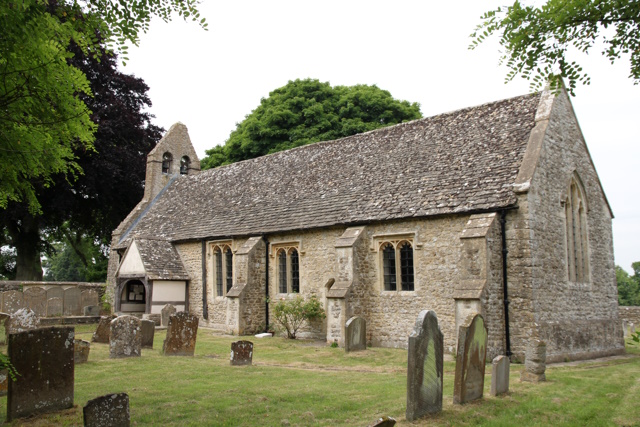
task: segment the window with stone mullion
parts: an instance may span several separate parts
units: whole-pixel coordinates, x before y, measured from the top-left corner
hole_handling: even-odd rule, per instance
[[[413,249],[409,243],[405,243],[401,247],[400,252],[400,256],[401,286],[402,291],[414,291],[413,253]]]
[[[281,250],[278,254],[278,270],[279,292],[282,293],[288,293],[287,284],[287,258],[285,250]]]
[[[223,268],[222,255],[222,251],[218,249],[215,251],[215,255],[216,285],[216,291],[218,296],[224,296],[223,289]]]
[[[394,291],[397,289],[396,282],[396,258],[395,249],[392,244],[387,244],[383,249],[383,266],[384,288],[385,291]]]
[[[299,293],[300,289],[299,284],[299,258],[297,250],[293,249],[290,254],[291,276],[291,293]]]
[[[227,248],[225,252],[226,272],[226,293],[227,291],[228,293],[232,286],[233,282],[233,274],[232,276],[233,268],[233,254],[230,248]]]

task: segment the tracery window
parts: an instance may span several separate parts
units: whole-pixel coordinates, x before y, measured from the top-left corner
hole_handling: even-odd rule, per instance
[[[166,152],[163,154],[162,163],[162,173],[165,174],[170,174],[171,170],[171,165],[173,158],[172,154],[170,152]]]
[[[278,293],[300,293],[299,251],[297,247],[283,247],[276,250],[276,266],[277,270],[276,275],[278,283]]]
[[[210,245],[210,250],[213,257],[212,267],[213,271],[212,277],[214,278],[215,284],[215,296],[225,296],[233,286],[233,253],[230,246],[230,243],[215,243]]]
[[[565,215],[567,260],[568,280],[575,282],[589,282],[589,259],[587,225],[587,212],[586,197],[578,176],[575,173],[570,184],[564,201]]]
[[[413,245],[411,241],[407,240],[400,240],[398,241],[383,241],[379,243],[379,249],[381,260],[382,285],[384,291],[414,291]],[[398,290],[398,282],[401,286]]]
[[[188,156],[184,156],[181,158],[180,165],[180,174],[184,175],[188,174],[188,170],[190,165],[190,160]]]

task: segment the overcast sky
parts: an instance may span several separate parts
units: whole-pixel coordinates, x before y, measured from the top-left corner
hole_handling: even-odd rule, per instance
[[[506,68],[499,66],[499,47],[496,37],[471,52],[469,35],[480,21],[483,12],[509,2],[491,1],[466,1],[433,2],[421,0],[371,1],[350,0],[296,1],[237,0],[220,2],[208,1],[199,8],[209,24],[209,31],[204,31],[194,23],[153,21],[149,34],[143,34],[139,47],[130,47],[128,63],[122,71],[143,78],[149,86],[155,123],[167,129],[178,120],[188,126],[191,139],[200,158],[204,157],[205,150],[224,143],[237,123],[259,105],[261,99],[290,80],[312,78],[335,85],[373,84],[390,92],[394,98],[418,102],[424,117],[528,93],[528,82],[521,79],[505,84]],[[640,261],[640,86],[633,86],[626,58],[612,66],[597,50],[579,60],[591,76],[591,85],[578,88],[572,101],[581,127],[615,217],[613,224],[616,263],[631,272],[631,262]]]

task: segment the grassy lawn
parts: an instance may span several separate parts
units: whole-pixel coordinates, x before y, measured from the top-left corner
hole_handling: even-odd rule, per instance
[[[485,399],[464,406],[452,405],[455,362],[445,362],[443,413],[411,423],[406,421],[406,350],[374,348],[346,355],[342,349],[332,348],[321,343],[300,340],[244,338],[254,341],[254,366],[232,367],[229,363],[230,345],[237,337],[218,336],[205,329],[199,329],[195,357],[165,357],[160,354],[165,331],[156,332],[154,349],[143,349],[141,358],[111,360],[108,356],[108,344],[92,343],[89,362],[75,367],[75,407],[65,412],[16,421],[12,425],[43,426],[82,426],[82,407],[88,400],[107,393],[125,392],[129,394],[132,426],[366,426],[383,414],[397,418],[399,426],[469,426],[473,425],[518,426],[562,425],[569,426],[640,426],[640,345],[628,341],[628,357],[611,360],[558,365],[548,368],[546,384],[519,383],[519,375],[522,365],[511,365],[510,394],[496,398],[489,396],[490,380],[490,364],[485,381]],[[89,340],[94,326],[78,326],[75,331],[78,337]],[[6,396],[0,399],[0,419],[6,419]]]

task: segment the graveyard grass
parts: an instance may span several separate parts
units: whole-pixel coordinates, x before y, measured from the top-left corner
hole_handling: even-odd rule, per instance
[[[518,378],[523,365],[511,364],[510,394],[499,397],[489,396],[491,365],[486,366],[484,399],[460,406],[452,403],[455,362],[445,361],[443,413],[411,422],[405,420],[407,351],[398,349],[369,348],[365,351],[348,353],[319,342],[281,338],[244,338],[254,341],[253,366],[229,366],[230,345],[239,337],[220,336],[201,328],[198,333],[195,357],[168,357],[161,354],[165,331],[156,331],[153,349],[143,349],[141,358],[109,359],[109,344],[92,343],[88,362],[75,367],[75,408],[66,411],[13,421],[13,426],[82,426],[82,408],[88,400],[109,393],[125,392],[130,395],[131,426],[367,426],[383,415],[395,417],[399,426],[470,426],[474,425],[513,426],[561,425],[570,426],[640,426],[640,344],[627,340],[628,357],[551,366],[547,370],[547,382],[539,384],[521,383]],[[76,337],[89,340],[95,326],[77,326]],[[6,396],[0,399],[0,418],[6,420]]]

